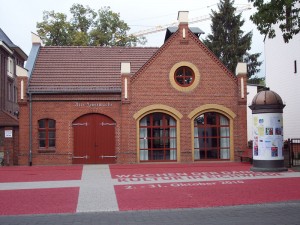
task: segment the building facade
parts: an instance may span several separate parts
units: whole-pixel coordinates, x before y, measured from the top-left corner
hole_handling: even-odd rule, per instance
[[[300,99],[296,96],[300,96],[300,90],[298,87],[300,80],[300,34],[294,35],[292,39],[287,43],[284,42],[281,31],[278,24],[275,28],[276,33],[276,37],[272,39],[266,39],[265,42],[266,76],[266,86],[280,95],[286,106],[283,111],[283,127],[284,131],[283,134],[285,140],[289,138],[300,138],[300,121],[297,117],[300,110]],[[300,3],[297,3],[295,7],[300,7]]]
[[[200,32],[188,27],[187,12],[179,12],[179,28],[167,30],[165,43],[159,48],[119,47],[43,47],[37,43],[33,43],[33,54],[29,57],[30,77],[19,79],[19,88],[28,87],[22,98],[18,97],[20,108],[20,141],[19,160],[20,164],[71,164],[173,162],[230,161],[237,159],[238,153],[246,148],[247,144],[247,101],[246,66],[241,63],[236,76],[229,71],[199,39]]]
[[[4,160],[5,165],[18,165],[18,142],[19,134],[18,129],[19,125],[18,121],[19,109],[17,102],[18,89],[17,82],[17,77],[23,75],[27,76],[27,72],[24,68],[24,63],[27,59],[27,55],[22,51],[22,49],[15,45],[4,32],[0,27],[0,161]]]

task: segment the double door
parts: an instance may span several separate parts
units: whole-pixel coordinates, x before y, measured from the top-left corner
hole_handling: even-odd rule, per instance
[[[110,164],[116,162],[115,147],[115,122],[110,118],[104,115],[98,114],[88,114],[78,118],[73,122],[74,138],[73,164]]]

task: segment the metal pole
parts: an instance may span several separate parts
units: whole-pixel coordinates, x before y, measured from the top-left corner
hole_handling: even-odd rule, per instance
[[[32,95],[33,94],[29,93],[29,166],[32,166]]]

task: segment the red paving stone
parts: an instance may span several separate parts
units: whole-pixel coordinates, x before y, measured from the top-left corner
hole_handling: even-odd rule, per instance
[[[199,164],[195,163],[193,164],[146,164],[124,165],[110,165],[110,169],[112,178],[119,178],[120,175],[124,175],[147,174],[153,174],[174,173],[181,173],[204,172],[218,172],[223,171],[221,172],[228,171],[249,171],[251,166],[249,163],[205,163]]]
[[[300,200],[300,178],[281,178],[282,173],[274,173],[276,179],[260,177],[260,179],[256,179],[252,177],[243,180],[238,178],[239,173],[241,175],[251,173],[250,169],[251,165],[246,163],[208,163],[198,164],[148,164],[126,165],[110,165],[111,177],[120,183],[114,186],[119,208],[120,211],[135,210],[144,210],[211,207],[235,205],[248,204],[255,204],[296,200]],[[48,188],[16,190],[6,190],[0,191],[0,197],[1,201],[0,210],[0,215],[42,214],[55,213],[75,213],[76,211],[80,187],[73,187],[69,188]],[[75,165],[73,166],[44,166],[22,167],[4,167],[0,168],[0,183],[8,182],[48,181],[81,180],[83,165]],[[232,179],[238,179],[230,181],[213,181],[214,176],[227,176],[227,174],[233,174]],[[157,178],[159,183],[149,183],[145,184],[143,178]],[[191,176],[191,182],[182,182],[187,176]],[[123,181],[120,177],[133,178],[135,179],[128,181]],[[195,180],[198,174],[203,178],[201,182]],[[158,179],[170,181],[168,183],[163,183]],[[138,182],[135,184],[130,184],[131,181]],[[140,177],[143,179],[133,180]],[[209,181],[204,181],[205,177]]]
[[[0,183],[11,182],[22,182],[45,181],[50,181],[73,180],[81,180],[83,165],[73,165],[71,166],[34,166],[30,167],[28,166],[6,167],[0,167]]]
[[[79,191],[79,187],[72,188],[52,188],[38,189],[16,190],[10,190],[0,191],[0,197],[1,201],[0,208],[0,215],[10,215],[33,214],[41,214],[64,213],[75,213],[77,205]]]
[[[300,200],[300,178],[279,178],[275,179],[244,180],[228,181],[191,182],[189,182],[150,184],[128,185],[119,185],[115,186],[116,194],[120,211],[135,210],[175,209],[176,208],[197,208],[206,207],[229,206],[247,204],[256,204],[287,201],[296,200]]]

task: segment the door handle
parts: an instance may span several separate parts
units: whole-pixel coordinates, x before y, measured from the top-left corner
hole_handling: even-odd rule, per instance
[[[87,159],[91,158],[87,155],[83,156],[74,156],[71,158],[76,159]]]
[[[98,157],[103,159],[104,158],[115,158],[116,160],[117,156],[105,156],[103,155]]]

